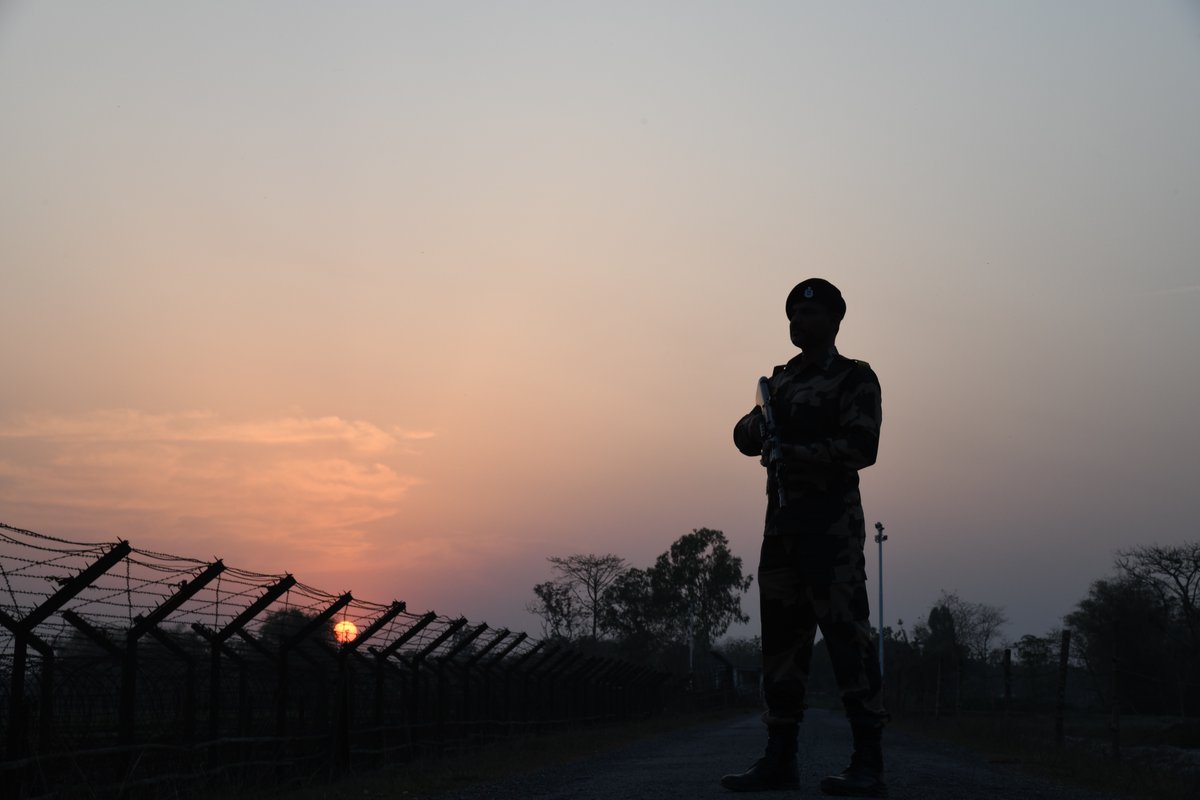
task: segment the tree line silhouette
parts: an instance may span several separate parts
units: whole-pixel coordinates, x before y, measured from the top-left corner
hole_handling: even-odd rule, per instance
[[[906,627],[903,621],[883,629],[885,682],[891,706],[898,712],[1013,711],[1050,710],[1056,703],[1082,710],[1189,717],[1200,710],[1200,541],[1175,545],[1148,545],[1117,552],[1111,574],[1095,581],[1074,609],[1047,631],[1005,638],[1006,614],[1003,607],[971,601],[943,589],[924,619]],[[711,663],[697,661],[712,648],[743,671],[759,669],[762,645],[758,636],[720,640],[732,623],[748,621],[740,602],[752,582],[721,531],[702,528],[680,537],[647,568],[632,567],[618,555],[579,554],[548,557],[554,577],[535,586],[528,609],[540,619],[545,637],[576,643],[673,672],[711,669]],[[816,643],[809,695],[836,700],[837,690],[823,642]]]
[[[1123,714],[1195,716],[1200,710],[1200,541],[1175,545],[1147,545],[1117,552],[1112,574],[1095,581],[1069,614],[1043,634],[1029,633],[1006,639],[1000,635],[1007,621],[1003,608],[964,600],[955,593],[943,591],[924,619],[910,628],[884,626],[885,683],[894,710],[944,713],[959,711],[1045,711],[1059,705],[1079,710]],[[816,691],[835,692],[835,685],[825,663],[817,663],[812,680]]]
[[[593,649],[676,673],[697,671],[699,661],[734,622],[748,622],[740,603],[753,578],[743,574],[742,560],[731,553],[724,532],[702,527],[679,538],[647,568],[630,567],[624,558],[614,555],[579,554],[548,557],[555,578],[535,585],[528,610],[541,619],[544,637],[583,644]]]

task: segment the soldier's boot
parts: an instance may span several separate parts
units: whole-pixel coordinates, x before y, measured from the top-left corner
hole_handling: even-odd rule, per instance
[[[882,728],[853,726],[854,749],[849,766],[839,775],[825,777],[820,784],[820,789],[824,794],[838,796],[865,797],[887,797],[887,788],[883,780],[883,763],[881,743]]]
[[[742,773],[725,775],[720,782],[723,787],[732,791],[749,792],[799,788],[799,774],[797,754],[798,723],[789,723],[768,725],[768,740],[764,756],[756,761],[748,770]]]

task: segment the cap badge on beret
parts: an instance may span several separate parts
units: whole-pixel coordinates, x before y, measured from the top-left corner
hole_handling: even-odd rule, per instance
[[[839,321],[844,318],[846,307],[844,300],[839,290],[832,284],[826,280],[818,278],[811,278],[796,284],[788,295],[785,304],[785,310],[790,320],[796,306],[801,303],[813,303],[824,307]]]

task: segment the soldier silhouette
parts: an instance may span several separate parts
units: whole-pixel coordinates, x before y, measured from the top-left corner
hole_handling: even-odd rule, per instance
[[[840,356],[834,344],[847,308],[839,290],[825,279],[813,278],[799,283],[785,301],[791,340],[802,352],[774,370],[767,384],[776,436],[769,442],[766,419],[759,406],[736,422],[734,443],[745,456],[764,456],[764,443],[778,454],[782,468],[768,470],[767,508],[758,575],[762,631],[764,688],[768,739],[765,754],[744,773],[723,776],[721,784],[734,792],[798,788],[797,738],[805,707],[805,692],[816,631],[819,627],[828,646],[843,705],[852,727],[854,747],[849,766],[839,774],[822,779],[820,790],[828,795],[886,797],[881,746],[881,731],[889,717],[881,702],[882,681],[872,645],[864,552],[866,533],[857,472],[875,463],[881,423],[881,396],[878,378],[867,363]]]

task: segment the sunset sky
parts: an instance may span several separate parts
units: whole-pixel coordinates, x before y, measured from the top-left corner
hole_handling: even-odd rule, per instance
[[[753,405],[755,378],[792,356],[782,299],[799,279],[821,275],[841,287],[849,307],[838,346],[875,367],[883,386],[884,422],[879,463],[862,474],[866,516],[886,524],[886,622],[921,620],[942,589],[1007,610],[1009,637],[1050,630],[1109,568],[1118,547],[1200,539],[1200,5],[1195,2],[813,3],[810,2],[243,2],[0,2],[0,521],[69,539],[114,540],[265,572],[291,571],[311,586],[537,631],[525,608],[552,555],[613,552],[642,567],[693,527],[721,528],[752,571],[761,534],[764,470],[732,447],[732,424]],[[877,574],[873,543],[867,552],[873,606]]]

